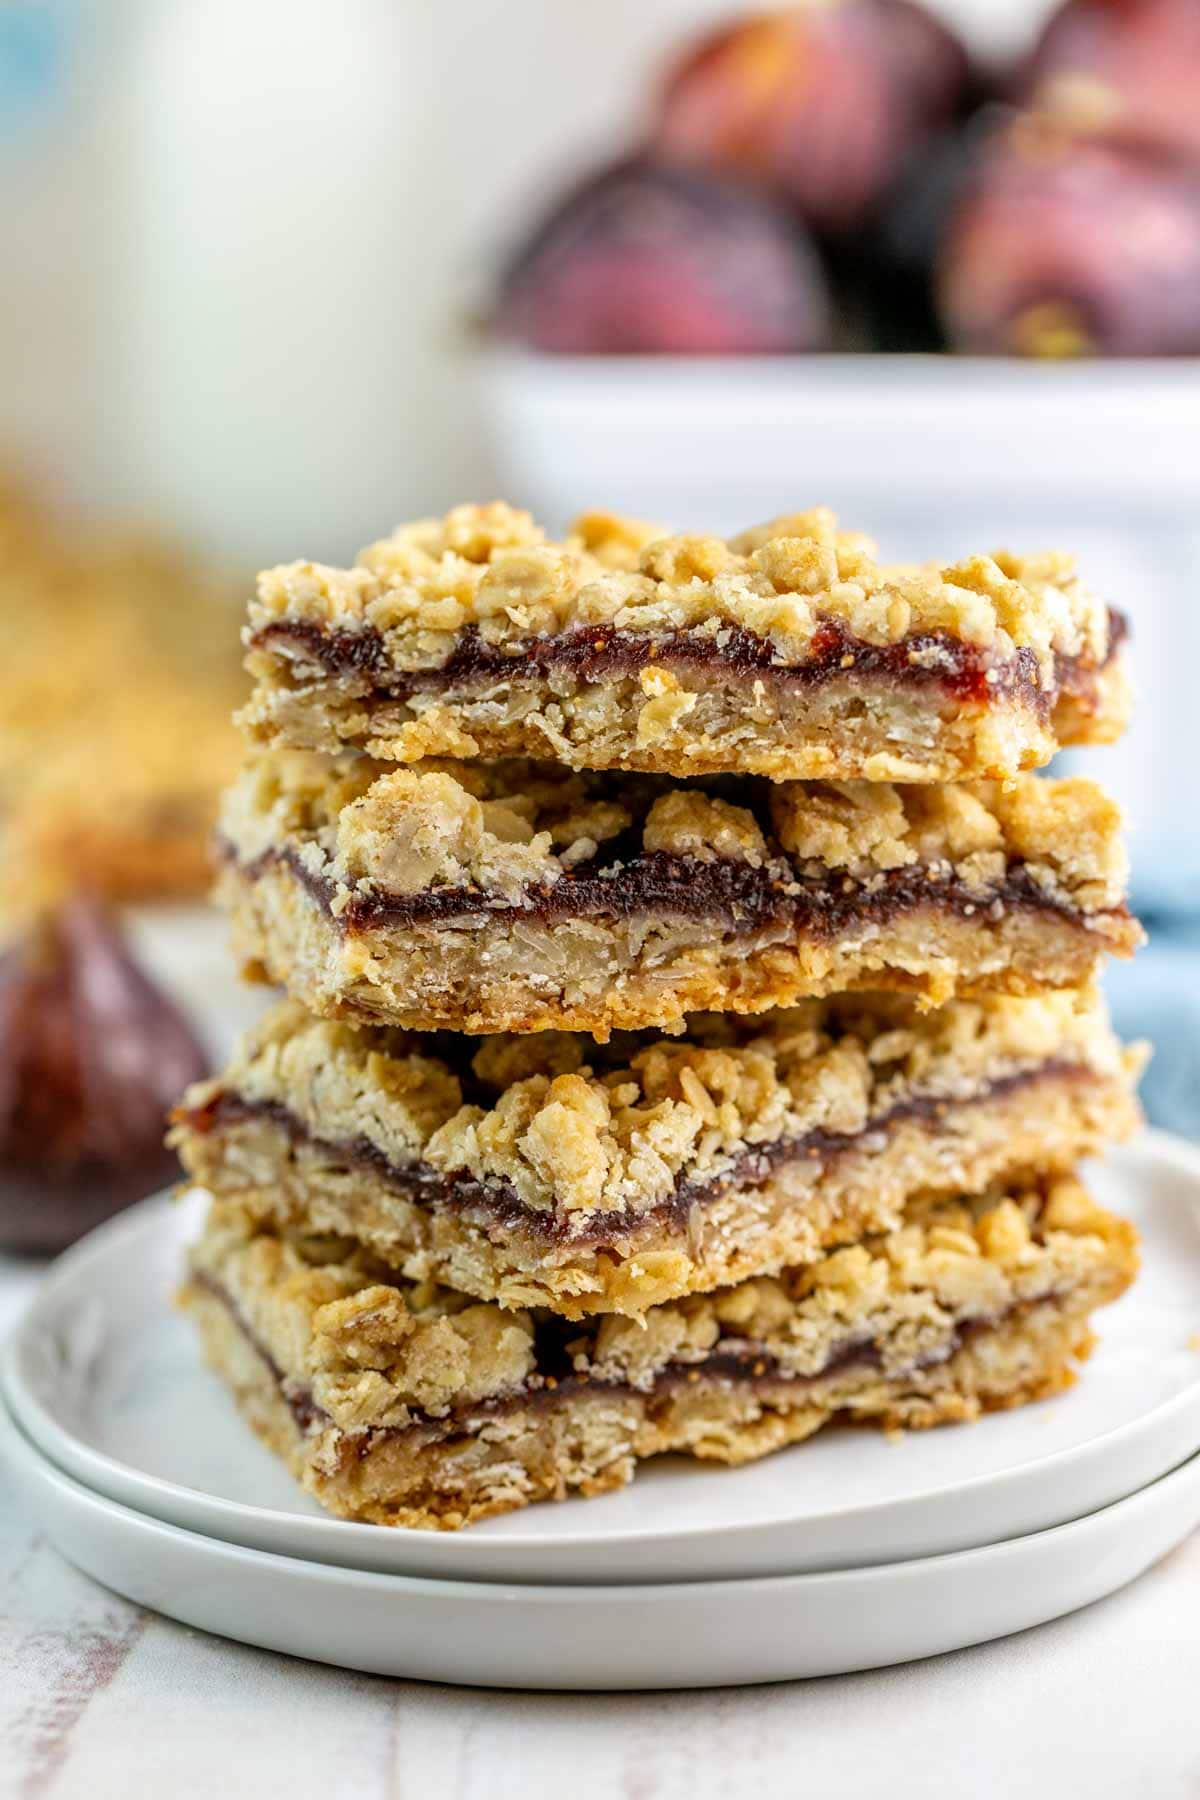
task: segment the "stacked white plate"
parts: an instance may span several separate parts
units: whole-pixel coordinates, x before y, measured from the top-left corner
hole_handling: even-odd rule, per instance
[[[1144,1237],[1145,1272],[1130,1294],[1100,1316],[1101,1344],[1075,1389],[1053,1402],[891,1443],[872,1431],[836,1430],[742,1470],[719,1470],[672,1458],[643,1468],[631,1488],[597,1500],[534,1508],[455,1534],[391,1531],[326,1517],[243,1425],[218,1381],[201,1367],[189,1325],[170,1305],[185,1242],[196,1229],[204,1201],[151,1200],[104,1227],[57,1262],[0,1363],[0,1445],[15,1480],[63,1555],[105,1585],[188,1624],[260,1646],[368,1671],[460,1683],[549,1688],[651,1688],[744,1683],[841,1672],[927,1656],[1035,1625],[1100,1598],[1138,1575],[1200,1522],[1200,1152],[1151,1133],[1089,1176],[1101,1201],[1133,1217]]]

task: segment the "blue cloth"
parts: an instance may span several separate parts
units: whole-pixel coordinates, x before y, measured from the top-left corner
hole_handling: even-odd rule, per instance
[[[62,100],[66,89],[71,40],[77,24],[78,0],[0,0],[0,147],[14,134],[43,121]]]

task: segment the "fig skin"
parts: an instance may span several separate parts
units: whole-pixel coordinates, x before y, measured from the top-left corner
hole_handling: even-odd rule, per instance
[[[1042,118],[1024,115],[991,144],[952,219],[939,256],[936,284],[939,313],[952,346],[970,352],[1061,358],[1095,355],[1139,357],[1200,354],[1200,171],[1149,149],[1076,134]]]
[[[207,1059],[187,1020],[138,967],[113,917],[91,898],[77,895],[43,918],[26,939],[0,955],[0,1247],[27,1252],[57,1252],[128,1204],[181,1176],[178,1161],[163,1143],[167,1112],[184,1087],[207,1072]]]
[[[515,255],[503,279],[494,325],[497,336],[546,352],[579,355],[666,353],[700,355],[801,352],[827,348],[830,336],[829,301],[820,264],[803,231],[767,198],[696,172],[661,168],[645,158],[633,158],[591,176],[566,195]]]
[[[968,96],[972,75],[966,51],[951,30],[912,0],[809,0],[805,3],[732,21],[698,43],[666,77],[651,138],[655,153],[667,161],[743,177],[775,191],[815,230],[836,236],[860,230],[893,190],[907,165],[957,114]]]
[[[1016,96],[1022,104],[1080,128],[1124,141],[1155,146],[1187,158],[1200,160],[1200,9],[1195,0],[1068,0],[1049,19],[1020,74]]]

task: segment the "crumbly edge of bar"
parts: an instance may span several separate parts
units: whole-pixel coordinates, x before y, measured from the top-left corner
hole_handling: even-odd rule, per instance
[[[615,1316],[555,1326],[555,1373],[540,1367],[540,1316],[504,1310],[435,1285],[398,1281],[361,1250],[319,1240],[258,1233],[238,1207],[217,1203],[191,1260],[193,1277],[214,1282],[288,1382],[301,1386],[315,1407],[342,1431],[401,1430],[416,1425],[457,1426],[464,1409],[554,1391],[565,1371],[573,1383],[626,1386],[647,1393],[664,1374],[702,1365],[718,1348],[765,1359],[781,1376],[793,1379],[820,1375],[848,1351],[870,1343],[885,1376],[950,1353],[958,1330],[1095,1282],[1119,1292],[1137,1270],[1137,1238],[1132,1226],[1097,1207],[1080,1183],[1066,1177],[1017,1195],[914,1203],[898,1231],[837,1250],[801,1268],[652,1308],[640,1320]]]
[[[421,1184],[411,1190],[344,1147],[327,1147],[271,1113],[221,1117],[212,1131],[193,1133],[184,1154],[194,1181],[272,1230],[334,1235],[359,1242],[383,1263],[412,1279],[430,1279],[511,1309],[543,1307],[570,1319],[603,1311],[638,1316],[651,1306],[809,1261],[835,1247],[897,1226],[905,1203],[918,1194],[972,1193],[1021,1179],[1029,1170],[1068,1173],[1081,1159],[1131,1135],[1141,1118],[1126,1074],[1104,1076],[1079,1065],[1049,1068],[968,1101],[942,1101],[930,1112],[900,1116],[859,1138],[811,1144],[715,1183],[657,1207],[607,1215],[583,1214],[578,1230],[508,1205],[508,1185],[448,1186],[444,1197]]]
[[[285,849],[307,876],[328,886],[335,916],[356,898],[456,890],[519,906],[532,890],[551,888],[582,866],[604,869],[606,844],[620,866],[648,853],[735,864],[763,871],[764,881],[853,880],[868,894],[894,871],[915,870],[985,895],[1018,863],[1036,894],[1083,912],[1109,909],[1123,902],[1128,874],[1120,808],[1096,784],[1083,778],[1022,777],[1008,786],[993,782],[940,786],[858,782],[766,783],[752,777],[706,788],[635,776],[587,776],[528,761],[391,768],[347,752],[335,757],[289,751],[265,753],[250,763],[225,796],[221,834],[243,864]]]
[[[551,542],[528,514],[501,504],[456,507],[442,519],[419,520],[366,548],[350,570],[299,561],[263,572],[249,614],[250,669],[270,678],[271,658],[252,648],[255,634],[287,620],[303,622],[326,632],[379,634],[394,670],[432,669],[446,662],[465,628],[473,627],[488,645],[501,646],[581,627],[611,626],[634,633],[685,634],[699,641],[716,641],[733,627],[769,642],[781,663],[803,664],[825,622],[834,621],[863,643],[882,645],[942,632],[1003,662],[1021,648],[1035,652],[1044,685],[1052,684],[1056,653],[1102,663],[1108,650],[1108,610],[1079,580],[1073,559],[1063,554],[976,556],[943,568],[879,566],[868,538],[839,531],[833,515],[823,508],[782,517],[728,540],[702,535],[664,536],[636,523],[596,514],[578,522],[563,542]]]
[[[1124,1058],[1100,998],[1069,993],[1036,1000],[961,1001],[924,1014],[909,999],[880,997],[811,1001],[755,1022],[700,1016],[686,1039],[622,1038],[602,1049],[582,1035],[555,1032],[486,1038],[450,1063],[445,1043],[391,1030],[316,1019],[294,1001],[280,1003],[246,1035],[225,1074],[189,1090],[176,1142],[187,1160],[196,1122],[223,1091],[249,1102],[279,1102],[313,1136],[333,1145],[365,1141],[399,1171],[418,1162],[437,1173],[505,1183],[523,1209],[582,1225],[590,1214],[632,1214],[668,1200],[680,1182],[718,1179],[743,1151],[818,1134],[850,1138],[907,1103],[968,1100],[991,1084],[1054,1060],[1132,1086],[1139,1053]]]
[[[703,1010],[757,1015],[814,996],[877,990],[915,995],[926,1008],[955,998],[997,994],[1036,997],[1093,983],[1106,954],[1130,956],[1142,941],[1141,929],[1124,909],[1084,916],[1033,906],[975,909],[971,916],[935,899],[879,917],[864,908],[848,929],[824,931],[783,919],[759,931],[706,914],[682,921],[637,914],[631,918],[535,919],[371,926],[347,935],[288,867],[281,864],[250,877],[228,865],[219,876],[216,897],[230,920],[232,942],[245,977],[283,987],[318,1016],[471,1034],[560,1030],[589,1033],[601,1042],[617,1030],[684,1030],[687,1015]]]
[[[252,744],[336,752],[349,744],[389,762],[409,764],[433,757],[551,757],[567,768],[650,772],[683,778],[731,772],[780,780],[852,779],[927,783],[1011,777],[1047,763],[1061,746],[1114,742],[1129,720],[1132,697],[1122,650],[1058,700],[1044,718],[1038,690],[987,691],[987,701],[963,704],[949,687],[935,712],[929,683],[897,682],[853,668],[801,689],[768,669],[746,677],[718,659],[706,666],[658,650],[637,670],[612,674],[557,671],[553,680],[516,655],[510,672],[482,683],[447,678],[404,695],[365,688],[365,676],[327,676],[292,663],[287,680],[262,681],[236,719]]]
[[[1068,1387],[1095,1343],[1087,1321],[1092,1306],[1114,1296],[1100,1285],[1027,1307],[995,1326],[982,1328],[946,1359],[897,1379],[861,1367],[845,1369],[810,1384],[696,1377],[662,1383],[652,1394],[594,1386],[562,1396],[519,1403],[448,1439],[424,1433],[344,1433],[337,1427],[306,1434],[275,1379],[220,1301],[195,1285],[187,1294],[210,1363],[230,1385],[244,1417],[314,1496],[335,1514],[383,1525],[450,1530],[536,1501],[603,1494],[632,1480],[640,1461],[671,1451],[727,1465],[743,1464],[810,1436],[836,1418],[896,1431],[974,1420],[982,1414],[1048,1398]]]

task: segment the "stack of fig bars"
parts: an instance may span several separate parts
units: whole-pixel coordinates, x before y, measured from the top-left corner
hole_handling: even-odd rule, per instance
[[[447,1529],[539,1499],[610,1490],[662,1451],[740,1464],[841,1420],[919,1428],[1054,1395],[1092,1346],[1091,1314],[1124,1290],[1137,1269],[1134,1229],[1092,1202],[1075,1164],[1136,1126],[1139,1053],[1119,1047],[1093,984],[1103,957],[1135,949],[1118,810],[1092,782],[1030,774],[1062,745],[1110,741],[1128,711],[1120,618],[1087,592],[1063,555],[975,557],[948,568],[887,568],[822,510],[783,518],[734,538],[678,536],[596,513],[554,543],[521,512],[496,503],[398,529],[347,571],[300,562],[263,575],[246,634],[255,692],[241,719],[254,755],[223,805],[219,890],[246,970],[287,990],[219,1078],[189,1090],[173,1138],[214,1205],[183,1290],[211,1358],[251,1423],[325,1506],[352,1519]]]

